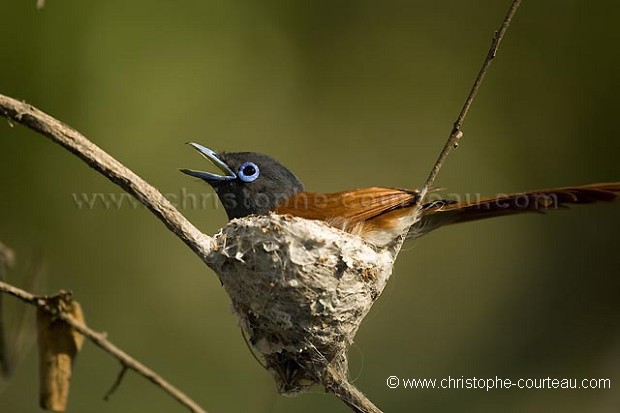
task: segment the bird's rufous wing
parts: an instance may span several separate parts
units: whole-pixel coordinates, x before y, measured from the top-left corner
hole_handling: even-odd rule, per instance
[[[414,204],[418,192],[413,191],[389,188],[372,187],[334,193],[327,193],[301,192],[288,199],[273,210],[279,214],[287,214],[308,219],[325,221],[344,230],[348,231],[362,223],[390,211],[403,208]]]

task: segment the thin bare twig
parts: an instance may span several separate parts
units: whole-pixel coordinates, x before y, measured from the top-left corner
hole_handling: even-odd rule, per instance
[[[125,376],[128,369],[127,365],[121,363],[121,370],[118,375],[115,381],[111,387],[108,391],[104,396],[104,401],[108,401],[113,394],[119,388],[121,383]]]
[[[458,146],[460,139],[463,135],[461,128],[481,84],[491,63],[495,57],[499,46],[522,0],[513,0],[513,1],[500,27],[494,34],[490,48],[479,72],[475,80],[457,119],[454,124],[450,135],[419,194],[419,203],[423,202],[426,195],[436,179],[437,175],[449,153],[452,149]]]
[[[0,114],[12,121],[22,124],[54,141],[80,158],[91,167],[134,196],[154,214],[174,233],[200,257],[204,260],[211,247],[212,239],[200,231],[187,220],[159,191],[75,130],[36,108],[28,104],[0,94]]]
[[[51,313],[56,317],[69,325],[99,347],[120,361],[124,367],[135,371],[139,374],[148,379],[169,394],[180,403],[196,413],[206,413],[206,411],[181,391],[165,380],[152,370],[133,358],[109,341],[104,334],[95,331],[83,324],[77,322],[69,315],[61,312],[56,314],[48,307],[44,298],[36,296],[30,293],[5,282],[0,282],[0,292],[7,293],[21,300]]]

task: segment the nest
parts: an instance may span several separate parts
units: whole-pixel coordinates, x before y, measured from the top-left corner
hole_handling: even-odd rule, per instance
[[[262,358],[267,369],[273,373],[280,393],[288,395],[297,394],[316,384],[326,386],[329,379],[326,375],[328,371],[346,378],[348,371],[347,352],[363,319],[382,292],[391,274],[393,263],[402,243],[402,238],[387,248],[378,249],[358,237],[331,227],[322,222],[275,215],[248,217],[231,221],[214,237],[215,246],[207,259],[211,268],[217,273],[232,301],[233,308],[240,318],[240,324],[248,341]]]

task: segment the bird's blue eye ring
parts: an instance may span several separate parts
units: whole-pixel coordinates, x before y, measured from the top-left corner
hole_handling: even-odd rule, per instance
[[[252,182],[258,178],[260,173],[258,166],[252,162],[245,162],[239,167],[238,172],[238,176],[242,181],[247,183]]]

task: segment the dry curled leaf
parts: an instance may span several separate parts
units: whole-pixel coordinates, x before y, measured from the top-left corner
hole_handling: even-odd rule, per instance
[[[37,323],[40,369],[40,407],[44,409],[61,412],[66,410],[73,363],[82,345],[84,337],[70,326],[48,311],[38,307],[37,314]],[[51,306],[64,314],[69,316],[79,323],[84,323],[82,309],[78,302],[73,300],[67,295],[60,295],[50,299]]]

